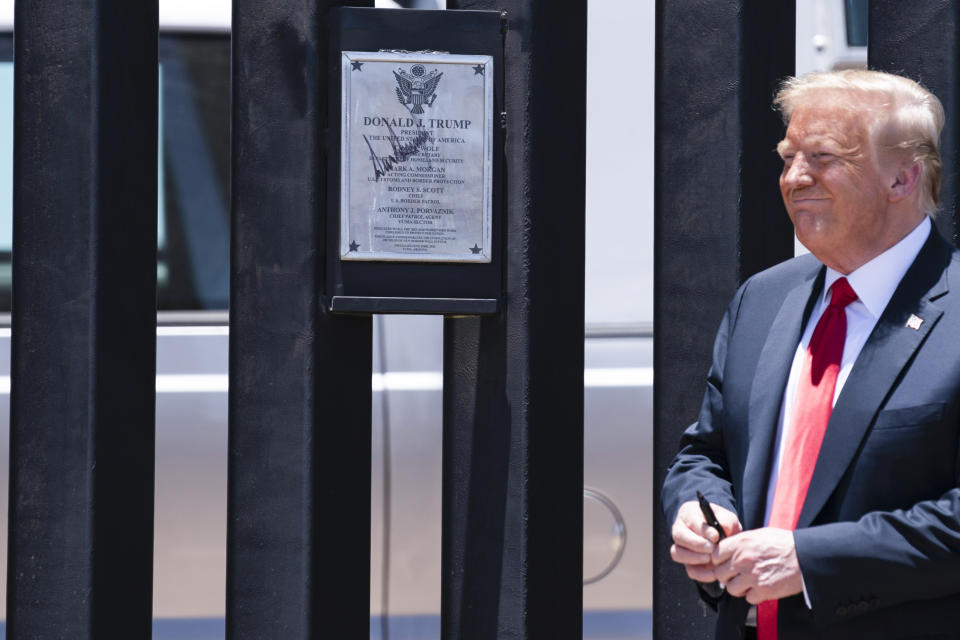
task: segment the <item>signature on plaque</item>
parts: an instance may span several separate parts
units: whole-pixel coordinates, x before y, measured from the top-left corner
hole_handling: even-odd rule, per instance
[[[373,167],[375,180],[379,181],[380,177],[384,176],[397,165],[405,162],[420,151],[424,144],[432,140],[431,134],[426,130],[418,132],[409,142],[398,143],[399,138],[391,126],[386,124],[389,134],[387,138],[390,143],[393,153],[385,156],[377,156],[366,134],[363,138],[370,152],[370,157]]]

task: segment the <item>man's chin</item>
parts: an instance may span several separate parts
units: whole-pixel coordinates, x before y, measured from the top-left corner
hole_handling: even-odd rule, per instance
[[[804,228],[801,224],[794,227],[797,240],[808,251],[818,257],[829,245],[829,235],[824,229],[814,229]]]

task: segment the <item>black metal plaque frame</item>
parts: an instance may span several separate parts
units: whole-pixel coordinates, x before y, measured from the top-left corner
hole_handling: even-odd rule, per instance
[[[499,114],[503,112],[503,23],[501,13],[494,11],[459,11],[393,10],[358,8],[334,8],[330,17],[329,93],[330,101],[327,132],[328,164],[326,171],[327,188],[326,237],[321,243],[326,247],[325,286],[321,299],[328,310],[335,313],[398,313],[472,315],[497,313],[502,290],[503,216],[503,155],[504,133]],[[425,50],[492,56],[494,68],[494,99],[492,213],[492,258],[490,263],[364,262],[341,260],[339,242],[340,220],[341,84],[340,53],[350,51],[408,50],[412,52]]]

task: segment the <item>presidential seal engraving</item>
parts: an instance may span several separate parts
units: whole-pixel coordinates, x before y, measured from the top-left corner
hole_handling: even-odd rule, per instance
[[[408,72],[401,68],[393,72],[397,82],[396,94],[399,102],[407,108],[410,113],[416,115],[424,113],[422,105],[431,106],[436,98],[436,88],[443,74],[436,69],[427,74],[425,67],[421,64],[413,64]]]

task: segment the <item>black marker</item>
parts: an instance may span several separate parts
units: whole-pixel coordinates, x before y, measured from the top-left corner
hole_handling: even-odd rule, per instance
[[[708,525],[712,527],[718,532],[720,541],[726,537],[726,536],[724,531],[712,509],[710,504],[701,492],[697,491],[697,496],[702,513]]]

